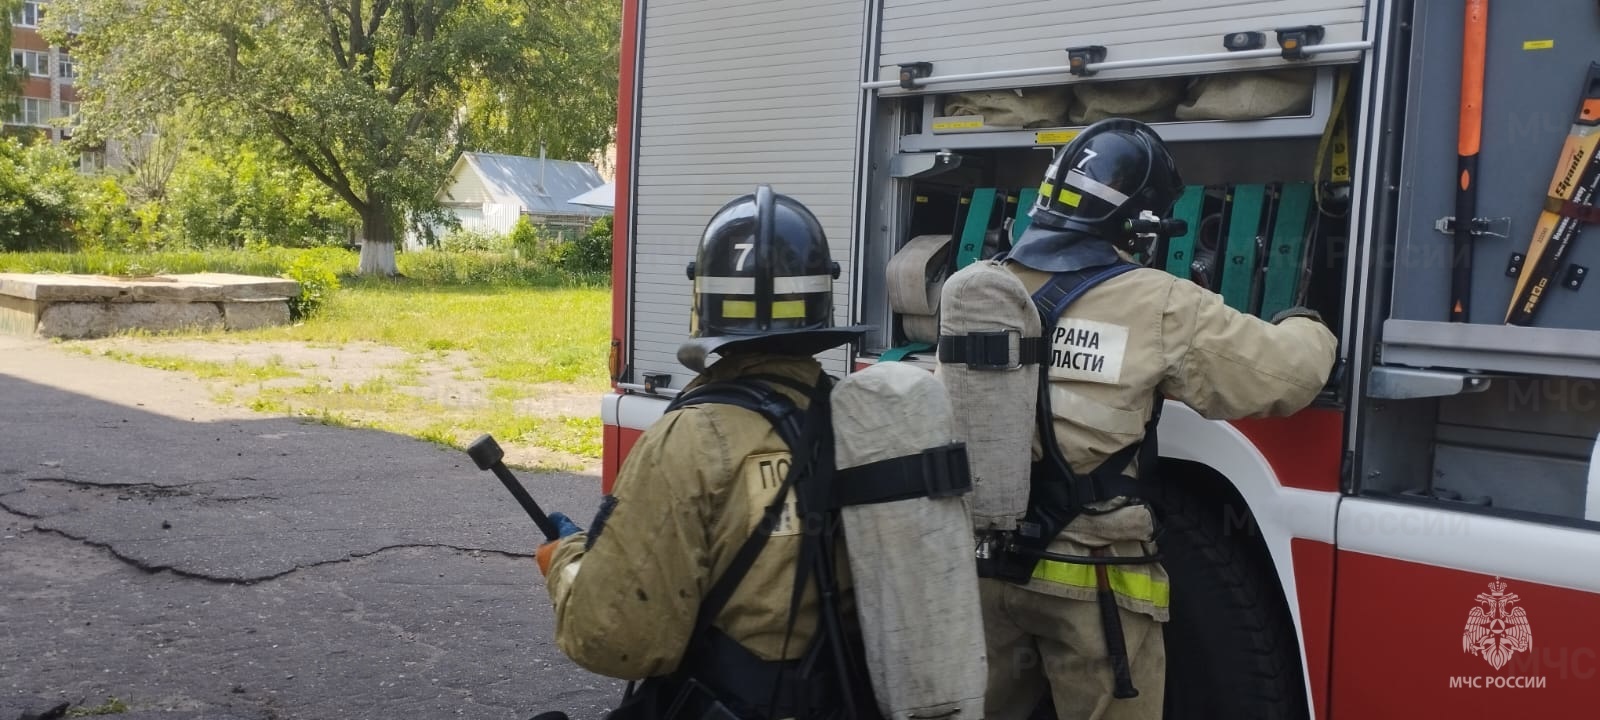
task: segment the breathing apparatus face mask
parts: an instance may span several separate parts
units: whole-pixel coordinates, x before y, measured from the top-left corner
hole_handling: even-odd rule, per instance
[[[1188,223],[1184,220],[1164,218],[1149,210],[1142,210],[1137,218],[1127,221],[1124,226],[1126,240],[1124,244],[1131,252],[1145,255],[1147,263],[1155,261],[1152,254],[1163,240],[1188,233]]]

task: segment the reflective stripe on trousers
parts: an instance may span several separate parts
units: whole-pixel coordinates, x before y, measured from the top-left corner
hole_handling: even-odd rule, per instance
[[[1154,580],[1150,575],[1126,567],[1113,565],[1107,568],[1108,581],[1114,593],[1136,600],[1149,603],[1159,608],[1168,608],[1170,599],[1170,586],[1168,582]],[[1098,586],[1093,565],[1042,560],[1036,565],[1032,578],[1088,590],[1096,590]]]

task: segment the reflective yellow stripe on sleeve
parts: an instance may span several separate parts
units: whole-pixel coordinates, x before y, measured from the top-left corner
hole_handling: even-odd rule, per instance
[[[1170,586],[1167,582],[1156,582],[1149,574],[1127,571],[1114,566],[1108,568],[1108,580],[1113,591],[1117,594],[1164,608],[1169,606]],[[1093,566],[1045,560],[1041,560],[1037,565],[1032,577],[1040,580],[1091,590],[1098,587]]]

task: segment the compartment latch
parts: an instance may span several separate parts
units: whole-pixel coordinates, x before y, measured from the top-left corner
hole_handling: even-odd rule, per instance
[[[1280,28],[1276,30],[1277,41],[1282,52],[1282,58],[1289,60],[1304,60],[1311,56],[1304,51],[1307,46],[1320,44],[1325,36],[1325,28],[1320,25],[1297,26],[1299,27]]]
[[[929,77],[932,72],[932,64],[928,62],[913,62],[899,65],[899,85],[902,89],[909,90],[915,89],[917,80]]]
[[[646,373],[644,376],[644,384],[645,392],[651,394],[655,394],[658,390],[670,387],[672,380],[671,374],[667,373]]]
[[[1103,46],[1095,45],[1081,47],[1067,48],[1069,63],[1069,72],[1073,75],[1082,77],[1091,75],[1095,72],[1088,66],[1094,64],[1104,62],[1107,55],[1107,49]]]

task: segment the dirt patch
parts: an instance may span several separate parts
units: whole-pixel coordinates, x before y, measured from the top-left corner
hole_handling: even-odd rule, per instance
[[[224,364],[243,363],[255,366],[279,366],[297,375],[314,376],[337,385],[359,385],[395,372],[410,361],[413,356],[400,348],[365,342],[352,342],[342,346],[289,342],[247,342],[125,337],[77,342],[97,354],[103,349],[141,355],[179,357],[193,361]],[[445,353],[437,369],[441,372],[458,371],[475,372],[465,353]]]
[[[170,359],[174,370],[194,372],[211,387],[216,399],[227,404],[253,407],[263,411],[332,417],[462,445],[475,437],[474,416],[497,412],[553,421],[576,418],[592,421],[599,415],[598,393],[592,389],[563,383],[516,384],[487,379],[465,350],[416,352],[371,342],[352,342],[340,345],[286,341],[242,342],[228,339],[202,340],[191,338],[119,337],[73,342],[71,346],[90,355],[104,355],[147,365]],[[501,440],[510,462],[524,466],[542,466],[598,474],[599,460],[540,445],[538,438],[525,442]],[[458,427],[443,430],[438,425],[454,421]]]
[[[588,417],[598,416],[599,398],[593,390],[577,388],[571,385],[558,383],[546,383],[534,386],[536,393],[534,397],[521,399],[514,403],[515,410],[520,413],[542,416]]]

